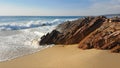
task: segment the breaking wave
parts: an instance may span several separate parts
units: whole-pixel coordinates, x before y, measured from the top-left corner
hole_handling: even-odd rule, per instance
[[[46,48],[54,46],[52,45],[44,45],[46,46],[39,45],[40,38],[45,34],[52,31],[54,28],[55,30],[56,25],[57,25],[66,21],[71,21],[76,19],[74,18],[67,19],[65,18],[66,19],[60,18],[60,19],[55,17],[54,19],[48,20],[50,18],[46,18],[43,20],[44,19],[40,19],[34,20],[39,17],[36,17],[32,19],[28,20],[29,18],[30,17],[25,18],[21,17],[18,18],[14,17],[4,17],[6,18],[2,17],[2,19],[0,16],[0,62],[9,60],[22,56],[34,53]],[[27,22],[26,20],[27,18]]]
[[[0,31],[7,30],[17,30],[24,29],[33,28],[37,27],[46,26],[56,25],[64,22],[68,20],[55,19],[51,21],[41,21],[43,20],[33,21],[25,22],[21,23],[23,22],[19,23],[15,22],[11,23],[0,23]],[[71,18],[71,20],[72,20],[72,19]]]

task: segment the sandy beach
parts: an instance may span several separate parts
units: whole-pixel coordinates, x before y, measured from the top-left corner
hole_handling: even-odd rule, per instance
[[[120,68],[120,0],[0,0],[0,68]]]
[[[116,53],[112,53],[108,51],[102,50],[91,49],[89,50],[83,50],[76,48],[79,46],[75,45],[68,45],[64,47],[60,45],[56,45],[56,46],[42,50],[42,51],[35,53],[34,54],[25,56],[11,60],[12,61],[0,62],[0,68],[120,68],[120,54]]]

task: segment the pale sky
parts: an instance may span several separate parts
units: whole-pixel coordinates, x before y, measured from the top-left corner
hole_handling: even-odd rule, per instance
[[[96,15],[111,14],[115,14],[120,13],[120,0],[0,0],[0,16],[79,16],[92,15]]]

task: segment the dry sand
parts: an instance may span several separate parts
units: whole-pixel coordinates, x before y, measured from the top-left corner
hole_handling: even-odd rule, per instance
[[[90,50],[81,50],[77,48],[77,45],[71,45],[70,47],[70,45],[63,47],[59,45],[53,47],[52,48],[48,48],[37,53],[35,53],[31,55],[21,57],[10,61],[2,62],[0,64],[0,68],[120,68],[120,54],[116,53],[110,53],[109,51],[99,50],[92,49]]]

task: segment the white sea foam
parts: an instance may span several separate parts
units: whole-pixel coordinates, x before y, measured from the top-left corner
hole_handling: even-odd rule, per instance
[[[9,31],[0,31],[0,61],[4,61],[13,59],[14,58],[29,54],[36,52],[43,49],[51,46],[52,45],[40,46],[39,45],[40,37],[50,31],[52,30],[50,29],[54,29],[55,26],[50,26],[52,27],[46,26],[44,26],[42,27],[30,29],[19,30]]]
[[[13,59],[17,57],[19,57],[25,55],[31,54],[35,52],[39,51],[46,48],[54,46],[55,45],[51,45],[39,46],[40,37],[47,33],[52,31],[56,26],[57,25],[65,21],[68,21],[68,18],[67,20],[55,19],[51,21],[48,21],[41,20],[33,21],[25,22],[21,23],[23,22],[19,23],[14,22],[10,23],[12,22],[8,23],[0,23],[0,62]],[[71,18],[70,20],[72,20]],[[35,27],[37,28],[34,28]],[[28,28],[30,29],[27,29]]]
[[[0,30],[3,30],[1,31],[6,30],[15,30],[24,29],[37,27],[44,26],[56,25],[61,23],[65,21],[63,20],[57,19],[53,19],[55,20],[49,21],[40,20],[34,21],[24,22],[18,23],[14,22],[8,23],[0,23]]]

